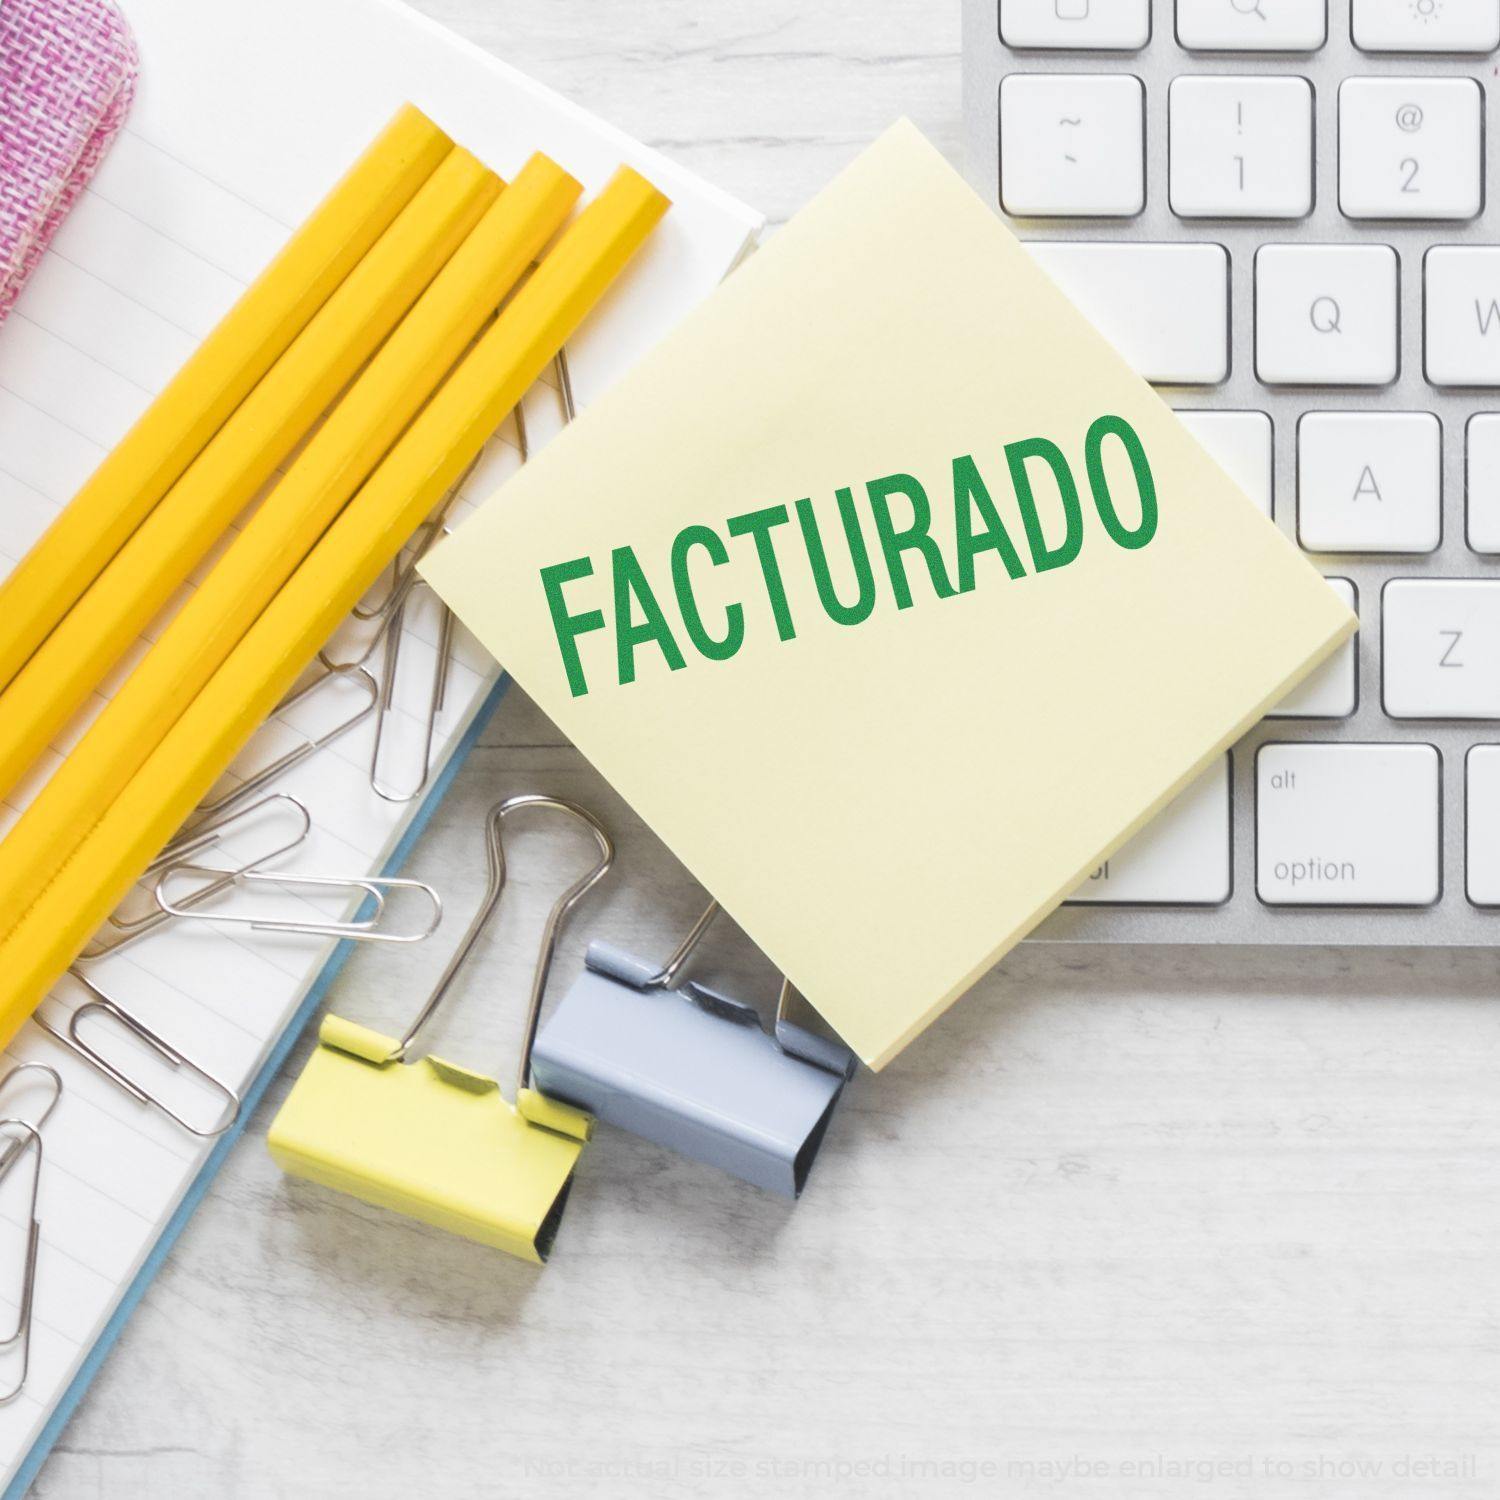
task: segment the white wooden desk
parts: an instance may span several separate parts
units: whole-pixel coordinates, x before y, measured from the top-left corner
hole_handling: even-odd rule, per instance
[[[35,1488],[42,1497],[501,1496],[661,1500],[684,1496],[1008,1496],[1491,1500],[1500,1484],[1500,963],[1484,954],[1060,951],[1026,948],[879,1079],[858,1079],[796,1209],[610,1132],[589,1149],[552,1264],[543,1272],[280,1176],[262,1146],[281,1080],[159,1277]],[[424,0],[430,12],[783,220],[893,117],[904,112],[955,154],[959,127],[956,4],[949,0],[640,0]],[[621,877],[581,924],[650,953],[665,953],[698,911],[702,893],[519,694],[504,706],[414,861],[463,918],[483,878],[477,824],[491,800],[519,789],[563,791],[603,814],[621,841]],[[567,847],[522,838],[515,852],[518,898],[442,1036],[443,1050],[509,1077],[531,942]],[[443,953],[358,957],[334,995],[343,1014],[400,1027]],[[720,946],[726,968],[765,996],[772,978],[742,940]],[[579,962],[577,930],[560,958],[563,974]],[[1462,1477],[1413,1473],[1430,1459]]]

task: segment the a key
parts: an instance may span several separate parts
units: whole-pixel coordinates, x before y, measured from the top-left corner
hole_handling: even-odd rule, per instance
[[[1029,74],[1007,76],[1001,84],[1000,100],[1001,198],[1006,212],[1019,216],[1130,216],[1140,213],[1145,204],[1144,130],[1144,88],[1138,79],[1128,76]]]
[[[1195,50],[1233,51],[1315,51],[1327,42],[1327,0],[1177,0],[1177,35],[1182,47]]]
[[[1257,754],[1257,892],[1266,904],[1297,906],[1427,906],[1438,900],[1441,889],[1440,854],[1441,765],[1437,751],[1430,745],[1269,743]]]
[[[1425,257],[1425,354],[1427,379],[1437,385],[1500,387],[1500,248],[1491,246],[1433,247]]]
[[[1500,47],[1500,0],[1352,0],[1352,35],[1357,47],[1371,52],[1450,53],[1484,53]]]
[[[1469,749],[1466,759],[1466,884],[1468,899],[1477,905],[1500,906],[1500,745],[1475,745]]]
[[[1267,245],[1256,256],[1256,360],[1259,379],[1272,385],[1385,385],[1395,380],[1398,373],[1398,268],[1395,253],[1387,246]]]
[[[1481,553],[1500,554],[1500,413],[1476,414],[1469,420],[1466,435],[1467,542],[1470,548]]]
[[[1229,291],[1227,251],[1217,244],[1158,244],[1072,241],[1068,242],[1031,242],[1028,247],[1043,268],[1144,378],[1161,384],[1208,385],[1221,383],[1229,374]]]
[[[1383,701],[1386,714],[1399,718],[1500,719],[1500,580],[1453,580],[1393,579],[1385,585],[1382,600]]]
[[[1425,553],[1436,549],[1441,539],[1441,427],[1431,413],[1326,412],[1305,414],[1298,425],[1298,537],[1307,550],[1327,552]]]
[[[1268,518],[1273,514],[1273,437],[1271,420],[1266,413],[1254,411],[1204,411],[1179,409],[1176,414],[1184,425],[1229,476]]]
[[[1483,207],[1483,95],[1473,79],[1354,78],[1345,80],[1339,91],[1339,176],[1341,209],[1348,217],[1390,219],[1473,219]]]
[[[1352,638],[1336,650],[1333,656],[1287,695],[1268,717],[1275,718],[1343,718],[1354,714],[1358,700],[1357,671],[1357,638]],[[1357,592],[1351,581],[1340,578],[1329,578],[1328,584],[1351,610],[1358,612]]]
[[[1217,905],[1227,900],[1232,892],[1229,757],[1225,757],[1173,800],[1151,823],[1091,874],[1069,900],[1078,904],[1151,904],[1155,903]]]
[[[1181,217],[1301,218],[1313,207],[1313,94],[1305,79],[1201,76],[1175,78],[1170,89],[1170,197],[1172,210]]]
[[[1151,39],[1150,0],[1000,0],[1000,34],[1006,45],[1017,49],[1064,49],[1139,50]]]

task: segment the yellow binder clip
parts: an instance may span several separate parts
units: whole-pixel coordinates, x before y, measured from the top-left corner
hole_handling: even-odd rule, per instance
[[[530,1057],[558,934],[563,920],[613,865],[613,844],[595,818],[574,803],[526,793],[493,806],[486,820],[489,882],[483,902],[431,994],[400,1041],[330,1014],[321,1023],[318,1045],[267,1136],[271,1156],[286,1172],[541,1264],[550,1251],[583,1144],[593,1132],[590,1116],[545,1098],[530,1086]],[[507,873],[501,830],[505,818],[524,809],[546,809],[569,816],[589,829],[599,849],[598,862],[559,897],[547,917],[532,981],[514,1106],[504,1098],[495,1079],[431,1055],[408,1064],[406,1053],[445,997],[499,903]]]

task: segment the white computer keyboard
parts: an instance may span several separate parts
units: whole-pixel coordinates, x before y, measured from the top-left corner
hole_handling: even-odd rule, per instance
[[[1500,941],[1500,216],[1486,159],[1500,97],[1500,0],[964,0],[966,166],[976,186],[1027,242],[1047,270],[1179,412],[1199,439],[1358,610],[1360,637],[1080,890],[1042,935],[1098,940],[1462,944]]]

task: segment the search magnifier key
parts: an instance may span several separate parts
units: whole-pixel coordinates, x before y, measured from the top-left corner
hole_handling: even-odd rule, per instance
[[[1282,51],[1309,52],[1323,48],[1328,37],[1327,0],[1177,0],[1177,32],[1180,45],[1194,50],[1278,52]]]
[[[1262,247],[1256,258],[1256,366],[1259,379],[1270,385],[1386,385],[1398,375],[1398,266],[1395,252],[1387,246],[1270,245]]]
[[[1006,46],[1018,49],[1070,49],[1136,51],[1146,46],[1151,36],[1150,0],[1001,0],[999,13],[1001,37]]]

